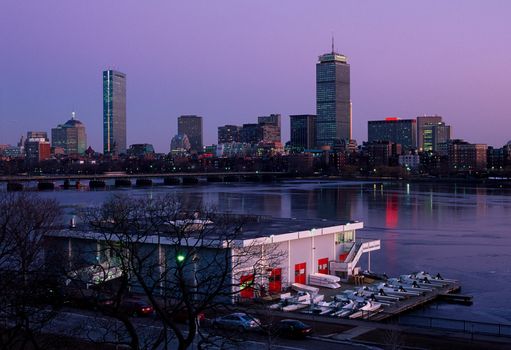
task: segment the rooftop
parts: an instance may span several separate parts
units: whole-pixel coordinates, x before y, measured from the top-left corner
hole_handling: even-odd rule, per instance
[[[320,56],[319,57],[318,59],[320,63],[331,62],[338,62],[342,63],[347,64],[347,58],[345,55],[334,52],[330,52],[332,53],[327,53]]]
[[[83,124],[82,122],[76,119],[70,119],[63,125],[66,127],[71,127],[82,126]]]
[[[276,218],[267,216],[223,214],[218,214],[218,216],[205,219],[189,219],[189,215],[186,219],[173,221],[160,231],[160,242],[164,244],[165,239],[168,238],[168,245],[174,239],[172,232],[176,232],[176,228],[185,226],[189,232],[186,236],[202,235],[210,240],[225,239],[227,229],[241,226],[241,230],[229,237],[245,244],[269,242],[279,242],[332,233],[346,230],[363,228],[363,223],[356,221],[339,221],[319,219]],[[90,226],[83,224],[79,224],[73,228],[64,228],[53,235],[64,237],[96,238],[100,234]]]

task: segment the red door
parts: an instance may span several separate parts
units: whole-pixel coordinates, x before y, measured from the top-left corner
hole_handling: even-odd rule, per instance
[[[318,272],[324,274],[328,274],[328,258],[321,258],[323,259],[318,259]]]
[[[280,293],[282,290],[282,284],[281,277],[282,269],[280,268],[276,268],[271,271],[269,279],[269,292],[272,293]]]
[[[344,252],[346,253],[341,253],[339,256],[339,262],[344,262],[349,254],[349,252]]]
[[[295,283],[299,283],[304,284],[306,283],[306,263],[304,262],[305,263],[296,264],[295,267]]]
[[[243,298],[253,298],[254,296],[254,290],[253,286],[254,280],[254,274],[250,274],[248,275],[241,276],[240,281],[240,297]]]

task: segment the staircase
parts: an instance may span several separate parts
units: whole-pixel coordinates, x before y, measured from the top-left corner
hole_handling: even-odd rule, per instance
[[[330,270],[333,275],[337,271],[344,273],[349,277],[357,265],[362,255],[362,254],[376,250],[380,250],[380,240],[371,240],[369,241],[360,241],[355,243],[351,248],[344,262],[330,262]]]

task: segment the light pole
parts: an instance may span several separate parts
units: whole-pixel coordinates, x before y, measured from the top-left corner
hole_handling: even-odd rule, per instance
[[[193,299],[197,302],[198,298],[198,290],[197,269],[197,263],[199,262],[200,258],[198,254],[194,253],[193,257],[192,257],[194,281],[194,295]],[[199,334],[199,328],[200,324],[199,315],[196,315],[194,319],[195,325],[195,335],[194,339],[195,345],[195,347],[197,350],[199,345],[197,341]]]

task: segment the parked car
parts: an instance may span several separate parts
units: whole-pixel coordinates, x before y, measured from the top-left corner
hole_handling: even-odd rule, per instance
[[[131,297],[123,298],[118,307],[117,311],[127,315],[135,317],[142,316],[148,316],[154,313],[154,309],[150,303],[145,300],[141,298]],[[115,312],[115,303],[112,299],[107,302],[103,302],[103,306],[107,311],[111,312]]]
[[[298,320],[292,319],[283,319],[277,323],[276,327],[276,331],[278,335],[285,337],[294,338],[303,338],[312,333],[312,327]]]
[[[259,328],[261,323],[258,319],[250,316],[244,313],[235,313],[223,316],[213,319],[213,327],[220,328],[230,329],[234,329],[239,331],[250,330],[254,330]]]

